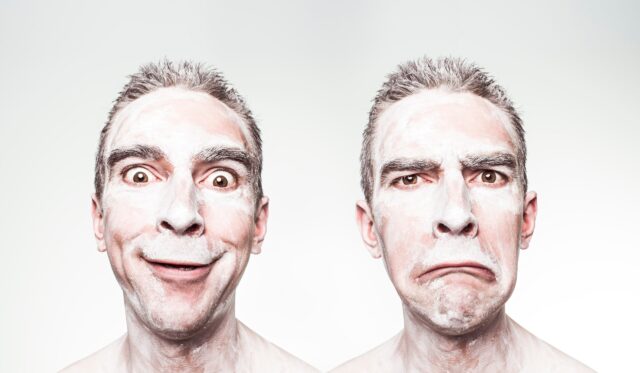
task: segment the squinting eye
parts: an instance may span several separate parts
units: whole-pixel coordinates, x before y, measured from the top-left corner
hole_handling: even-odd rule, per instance
[[[487,171],[483,171],[481,175],[482,181],[486,183],[495,183],[495,182],[497,179],[497,175],[495,171],[489,170],[485,170]]]
[[[206,178],[205,183],[206,186],[211,186],[215,188],[224,189],[234,188],[237,182],[235,176],[229,172],[222,170],[218,170],[213,172]]]
[[[401,180],[404,185],[412,185],[417,183],[417,175],[408,175],[403,177],[402,176]]]
[[[125,171],[124,176],[125,181],[134,184],[144,184],[148,183],[157,179],[150,171],[144,168],[140,167],[135,167]]]

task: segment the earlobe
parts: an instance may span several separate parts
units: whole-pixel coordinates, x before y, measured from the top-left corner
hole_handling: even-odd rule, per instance
[[[266,235],[267,228],[267,224],[269,208],[269,201],[268,197],[262,197],[259,205],[257,209],[255,220],[255,230],[252,248],[251,250],[252,254],[259,254],[261,251],[261,246],[264,239]]]
[[[520,248],[524,250],[528,248],[531,239],[535,228],[535,222],[537,214],[537,195],[534,191],[529,191],[526,195],[524,201],[524,206],[523,210]]]
[[[91,210],[93,225],[94,235],[96,239],[98,251],[102,252],[106,251],[106,245],[104,239],[104,234],[103,213],[102,208],[100,202],[95,194],[92,197]]]
[[[362,238],[368,250],[373,258],[380,258],[382,254],[377,237],[372,213],[366,201],[361,200],[356,202],[356,220],[360,230]]]

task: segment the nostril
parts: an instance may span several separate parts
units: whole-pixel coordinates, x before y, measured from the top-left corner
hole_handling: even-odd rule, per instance
[[[200,231],[201,227],[201,225],[196,223],[194,223],[186,229],[184,233],[189,235],[198,233]]]
[[[160,225],[163,228],[167,230],[174,231],[174,229],[168,222],[164,221],[162,221]]]
[[[451,231],[447,226],[441,223],[440,222],[437,226],[438,231],[441,233],[450,233]]]
[[[469,234],[473,232],[474,227],[473,223],[469,223],[463,228],[462,233],[465,234]]]

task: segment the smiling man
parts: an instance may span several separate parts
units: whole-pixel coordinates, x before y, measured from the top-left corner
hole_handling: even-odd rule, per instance
[[[114,273],[123,291],[128,332],[112,344],[64,370],[70,372],[250,372],[259,371],[294,372],[315,371],[306,364],[263,339],[235,318],[235,290],[251,254],[259,253],[266,231],[269,201],[262,195],[261,178],[262,153],[259,130],[244,101],[215,70],[188,63],[176,65],[165,62],[142,67],[130,80],[117,99],[102,132],[96,161],[95,192],[92,201],[93,227],[99,251],[107,253]]]
[[[362,185],[366,199],[357,203],[356,213],[363,240],[374,258],[382,257],[389,276],[403,303],[404,328],[399,334],[375,349],[342,365],[335,371],[352,372],[582,372],[590,369],[537,338],[517,324],[505,314],[505,305],[515,286],[519,249],[526,249],[532,237],[537,209],[536,192],[527,191],[525,140],[521,120],[502,88],[476,66],[457,59],[432,60],[423,58],[402,65],[390,76],[376,96],[364,137],[361,158]]]

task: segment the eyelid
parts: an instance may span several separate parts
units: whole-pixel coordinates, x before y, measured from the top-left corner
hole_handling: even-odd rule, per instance
[[[417,187],[424,183],[432,183],[433,181],[431,175],[429,175],[429,172],[411,171],[407,171],[409,172],[401,174],[395,177],[390,177],[391,181],[390,180],[389,186],[391,186],[403,189],[408,189]],[[406,185],[402,183],[402,179],[409,176],[413,176],[418,177],[415,184]]]
[[[208,188],[221,189],[207,183],[206,182],[212,175],[218,172],[225,172],[231,176],[232,180],[229,180],[230,186],[224,188],[224,189],[233,190],[239,186],[240,182],[240,178],[238,174],[233,170],[226,167],[222,167],[218,166],[219,167],[214,167],[204,173],[204,176],[200,178],[198,184]]]
[[[486,168],[484,169],[473,170],[472,177],[469,178],[469,182],[474,183],[478,182],[484,185],[493,185],[495,186],[502,185],[510,181],[511,177],[503,172],[494,169]],[[482,173],[490,171],[495,173],[497,177],[495,183],[486,183],[481,180],[478,181],[477,179],[482,177]]]
[[[141,169],[146,171],[150,175],[153,180],[149,180],[148,184],[149,183],[163,179],[158,175],[156,170],[149,166],[144,164],[133,164],[125,166],[119,173],[121,177],[125,183],[133,185],[139,185],[136,183],[134,183],[127,180],[127,174],[131,171],[137,169]]]

